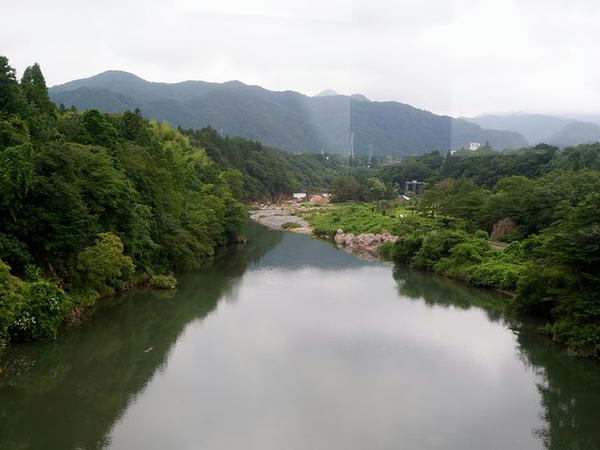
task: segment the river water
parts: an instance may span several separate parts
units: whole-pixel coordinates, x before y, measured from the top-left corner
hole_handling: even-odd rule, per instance
[[[382,263],[364,261],[309,236],[282,233],[250,225],[248,246],[224,250],[208,268],[180,276],[180,288],[169,292],[138,289],[104,303],[92,319],[79,328],[67,330],[57,341],[11,346],[0,359],[0,448],[5,449],[261,449],[595,449],[600,448],[600,366],[592,361],[575,359],[534,331],[534,325],[503,312],[506,299],[431,275]]]

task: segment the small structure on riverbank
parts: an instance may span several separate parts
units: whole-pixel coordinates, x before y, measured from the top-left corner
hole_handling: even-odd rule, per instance
[[[405,188],[404,192],[406,196],[409,196],[410,194],[415,195],[421,195],[424,193],[425,187],[427,183],[423,182],[420,182],[416,180],[411,180],[413,181],[406,181],[405,184]]]
[[[293,193],[293,199],[298,200],[302,200],[306,199],[307,195],[307,193]]]

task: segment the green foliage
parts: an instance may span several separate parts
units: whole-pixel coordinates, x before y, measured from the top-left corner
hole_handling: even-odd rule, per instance
[[[204,148],[207,154],[220,168],[225,169],[224,176],[231,185],[234,198],[249,201],[274,200],[290,195],[294,192],[307,192],[328,189],[333,180],[341,173],[343,166],[340,158],[314,154],[291,154],[284,151],[264,146],[258,142],[236,137],[221,136],[216,130],[209,127],[199,130],[181,130],[194,145]]]
[[[0,259],[0,349],[9,337],[9,327],[13,321],[17,312],[25,302],[25,283],[10,274],[10,267]]]
[[[467,239],[467,235],[462,230],[441,230],[431,232],[424,237],[421,247],[415,254],[411,260],[411,266],[422,269],[432,270],[439,260],[450,255],[450,251],[457,245],[463,242]]]
[[[390,185],[386,185],[377,178],[369,178],[362,176],[342,176],[335,179],[331,187],[332,201],[337,202],[355,201],[364,202],[368,202],[386,199],[391,199],[396,197],[396,192]]]
[[[95,110],[79,113],[75,109],[55,108],[48,98],[43,76],[37,64],[26,69],[20,84],[5,58],[0,58],[0,219],[0,256],[13,267],[14,273],[29,282],[20,281],[8,273],[8,266],[2,263],[3,286],[0,307],[0,339],[5,339],[11,329],[11,339],[29,340],[54,335],[60,322],[73,308],[93,304],[97,297],[125,287],[131,281],[143,278],[140,274],[196,266],[205,257],[213,255],[215,247],[238,241],[245,230],[246,210],[239,200],[242,196],[242,176],[235,168],[222,169],[213,163],[204,150],[190,143],[189,138],[165,124],[149,123],[138,111],[107,115]],[[69,303],[62,287],[75,299]]]
[[[521,263],[516,263],[505,261],[499,258],[488,258],[475,265],[467,276],[469,283],[475,286],[497,288],[510,291],[515,291],[519,280],[524,270],[525,265]]]
[[[42,338],[48,338],[55,337],[59,327],[69,310],[69,302],[67,296],[62,290],[52,283],[47,281],[39,281],[30,284],[25,293],[26,300],[22,303],[9,327],[9,332],[12,339],[31,341]]]
[[[375,204],[344,204],[342,205],[337,205],[326,208],[317,208],[303,214],[303,216],[313,228],[314,233],[321,235],[326,235],[333,236],[338,229],[343,229],[343,232],[356,234],[367,233],[379,233],[385,230],[394,234],[395,228],[397,221],[393,216],[385,215],[378,211]]]
[[[290,229],[301,228],[302,226],[302,225],[296,222],[286,222],[280,226],[283,229]]]
[[[153,275],[149,281],[149,286],[160,289],[172,289],[176,287],[177,283],[177,279],[172,275]]]
[[[121,288],[128,282],[135,269],[132,261],[130,257],[123,254],[124,247],[119,237],[109,232],[98,234],[98,240],[94,245],[86,248],[80,252],[77,258],[77,268],[82,281],[82,285],[96,290],[101,293]]]

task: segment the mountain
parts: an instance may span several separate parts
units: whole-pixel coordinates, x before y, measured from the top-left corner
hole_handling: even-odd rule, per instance
[[[551,136],[547,141],[547,143],[561,147],[575,146],[580,144],[589,143],[600,142],[600,126],[594,123],[582,122],[573,122],[563,128]]]
[[[542,142],[562,147],[600,141],[600,124],[594,122],[593,118],[600,118],[592,115],[572,115],[563,117],[537,114],[508,114],[506,115],[485,115],[465,119],[482,127],[508,131],[518,132],[527,139],[531,146]],[[590,119],[585,121],[580,119]]]
[[[334,90],[330,89],[326,89],[322,91],[316,94],[315,93],[315,97],[334,96],[340,95]]]
[[[356,154],[367,154],[372,145],[374,154],[416,155],[438,150],[444,153],[451,149],[466,147],[471,142],[488,142],[496,149],[525,147],[527,143],[520,134],[508,131],[487,130],[467,121],[439,115],[397,102],[373,102],[362,96],[329,95],[310,97],[291,91],[276,92],[234,81],[219,83],[188,81],[173,84],[150,82],[129,73],[120,71],[108,71],[89,78],[74,81],[50,88],[50,97],[56,104],[73,105],[81,110],[95,108],[107,112],[118,112],[139,107],[145,117],[165,121],[183,128],[201,128],[209,125],[224,134],[260,141],[267,145],[297,152],[310,152],[349,153],[350,137],[354,132],[354,150]]]
[[[572,122],[573,120],[553,116],[537,114],[522,114],[494,115],[493,114],[464,119],[485,128],[491,128],[501,130],[519,132],[532,146],[541,142],[547,142],[548,138]]]

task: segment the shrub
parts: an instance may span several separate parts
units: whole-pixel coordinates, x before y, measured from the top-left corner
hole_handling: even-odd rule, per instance
[[[417,232],[413,232],[400,238],[393,244],[392,250],[390,255],[395,261],[402,262],[407,262],[421,249],[424,238],[424,234]]]
[[[115,289],[120,289],[129,279],[134,271],[134,266],[130,257],[123,254],[123,245],[119,237],[109,232],[99,234],[97,242],[92,246],[88,247],[81,252],[78,257],[78,268],[84,285],[96,290],[101,294],[110,292]]]
[[[573,280],[567,275],[567,268],[556,266],[547,267],[535,262],[532,262],[525,265],[520,275],[517,285],[517,297],[515,303],[516,309],[523,312],[542,315],[550,317],[552,309],[558,305],[558,293],[570,290],[573,284]]]
[[[171,289],[175,288],[178,282],[176,278],[172,275],[155,275],[150,278],[149,283],[151,287],[162,289]]]
[[[583,356],[596,357],[600,356],[600,327],[597,326],[600,321],[600,305],[596,298],[589,295],[585,296],[570,296],[553,312],[560,316],[553,325],[548,327],[555,340],[563,343]]]
[[[300,228],[303,226],[296,222],[286,222],[280,227],[283,229],[291,229]]]
[[[387,261],[393,260],[394,244],[390,242],[383,242],[379,247],[379,256],[384,260],[389,260]]]
[[[3,345],[3,342],[7,340],[9,335],[8,330],[10,325],[13,321],[16,313],[25,301],[24,291],[25,283],[10,274],[10,267],[0,259],[0,349]]]
[[[69,302],[65,293],[55,285],[47,281],[40,281],[30,284],[26,294],[27,300],[21,305],[9,327],[9,333],[12,339],[30,341],[41,338],[55,337],[59,326],[69,311]]]
[[[418,268],[431,270],[440,259],[449,255],[452,248],[467,239],[466,233],[459,230],[445,230],[429,233],[423,240],[423,244],[419,250],[411,260],[411,265]]]
[[[473,285],[481,287],[490,287],[508,290],[515,290],[521,273],[526,265],[519,263],[512,263],[493,258],[495,259],[489,259],[473,267],[468,276],[468,281]]]

